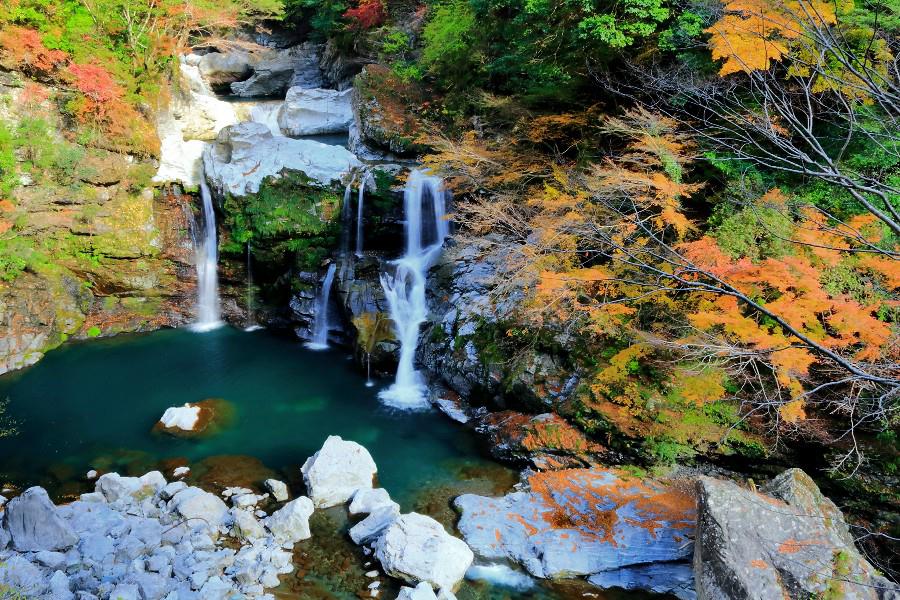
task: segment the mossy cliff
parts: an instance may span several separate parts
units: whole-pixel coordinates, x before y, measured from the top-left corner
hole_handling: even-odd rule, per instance
[[[138,331],[185,322],[192,292],[189,239],[181,199],[150,188],[154,166],[132,156],[86,147],[67,140],[61,134],[67,123],[57,103],[58,90],[8,74],[0,85],[0,123],[4,132],[10,132],[8,163],[2,168],[6,186],[0,212],[0,326],[6,330],[0,351],[0,373],[31,364],[70,337],[94,337],[126,331]]]

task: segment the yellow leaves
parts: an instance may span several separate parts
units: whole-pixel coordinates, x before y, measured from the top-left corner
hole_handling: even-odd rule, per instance
[[[788,423],[794,424],[807,418],[804,406],[804,402],[801,400],[793,400],[780,406],[778,410],[780,416],[782,420]]]
[[[678,395],[686,402],[699,406],[722,399],[726,392],[722,384],[723,373],[714,369],[708,369],[698,373],[682,372],[677,374],[674,382]]]
[[[724,3],[725,14],[712,26],[705,31],[711,35],[709,42],[713,60],[723,60],[719,75],[723,77],[733,73],[766,70],[775,62],[779,62],[791,50],[791,43],[803,36],[805,28],[815,25],[832,25],[837,21],[833,4],[825,0],[794,0],[788,1],[770,0],[731,0]]]

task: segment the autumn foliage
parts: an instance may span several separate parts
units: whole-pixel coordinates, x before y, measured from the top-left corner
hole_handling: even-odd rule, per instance
[[[0,53],[3,63],[7,68],[18,69],[31,76],[44,77],[51,75],[57,69],[66,63],[69,55],[60,50],[52,50],[45,47],[38,32],[32,29],[16,26],[11,26],[0,31]]]
[[[810,18],[824,26],[832,25],[836,22],[835,3],[818,0],[729,0],[724,3],[724,15],[706,31],[710,36],[709,44],[713,60],[723,60],[719,73],[722,77],[732,73],[765,70],[789,53],[792,45],[801,40]]]
[[[381,25],[384,21],[387,15],[386,9],[383,0],[360,0],[358,6],[348,9],[343,16],[351,21],[351,27],[356,29],[365,30]]]

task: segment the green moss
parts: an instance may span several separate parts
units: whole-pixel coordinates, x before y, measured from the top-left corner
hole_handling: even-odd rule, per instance
[[[88,329],[88,330],[86,334],[88,338],[95,338],[100,336],[102,332],[100,328],[97,326],[93,326]]]
[[[244,256],[248,242],[256,259],[265,263],[289,264],[306,269],[316,267],[337,243],[339,232],[337,219],[340,214],[342,196],[333,190],[317,187],[303,174],[290,172],[281,177],[270,177],[263,182],[258,193],[238,197],[229,195],[222,204],[225,214],[224,225],[228,233],[221,243],[221,253]]]

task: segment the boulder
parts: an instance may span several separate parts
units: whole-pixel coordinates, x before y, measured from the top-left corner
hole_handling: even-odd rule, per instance
[[[461,581],[474,558],[473,553],[464,542],[448,534],[440,523],[430,517],[416,513],[409,513],[401,516],[392,522],[375,543],[374,554],[381,564],[386,574],[413,583],[423,581],[439,589],[444,588],[451,590]]]
[[[265,523],[277,543],[288,547],[301,540],[311,537],[309,518],[314,511],[313,502],[304,495],[286,504],[266,519]]]
[[[300,140],[273,136],[268,126],[262,123],[248,122],[224,128],[219,134],[215,142],[204,151],[203,158],[206,175],[211,185],[221,194],[227,193],[237,196],[258,192],[262,179],[280,174],[285,169],[304,173],[315,185],[330,186],[340,181],[350,170],[362,166],[355,156],[343,147],[328,145],[311,140]]]
[[[379,508],[387,506],[392,506],[399,510],[399,506],[396,502],[392,501],[387,491],[383,488],[361,488],[354,494],[348,510],[350,514],[354,515],[361,514],[368,514]]]
[[[164,428],[171,429],[179,429],[187,431],[193,431],[199,421],[200,415],[200,407],[186,403],[182,406],[176,407],[170,407],[165,410],[159,421]]]
[[[352,90],[339,91],[313,88],[292,87],[288,91],[278,115],[278,124],[284,135],[296,137],[302,136],[348,132],[353,119],[353,115],[350,101]]]
[[[329,436],[320,450],[307,459],[301,469],[308,492],[316,507],[324,508],[341,504],[349,500],[360,489],[373,488],[373,479],[377,471],[377,466],[368,451],[356,442],[346,441],[338,436]]]
[[[48,583],[44,578],[39,568],[20,555],[14,555],[0,562],[0,592],[4,592],[1,597],[7,597],[5,590],[9,590],[9,598],[36,598],[47,589]]]
[[[399,507],[394,504],[379,507],[375,509],[364,519],[355,525],[350,529],[349,534],[354,543],[361,545],[370,544],[378,539],[379,537],[400,515]]]
[[[253,66],[258,60],[248,52],[240,50],[225,52],[215,52],[204,55],[200,58],[197,67],[205,80],[214,88],[228,88],[233,83],[249,78],[253,72]]]
[[[147,497],[152,496],[167,485],[165,478],[160,472],[154,471],[139,477],[123,477],[115,473],[108,473],[99,477],[95,485],[95,492],[102,494],[106,501],[111,503],[121,500],[131,502],[136,496]]]
[[[222,525],[228,512],[228,508],[220,498],[213,494],[196,487],[186,487],[176,493],[168,503],[167,507],[171,511],[177,512],[183,519],[200,521],[213,528]],[[193,527],[198,523],[188,523]]]
[[[430,584],[421,581],[415,588],[405,586],[401,588],[396,600],[438,600]]]
[[[531,474],[527,482],[531,490],[511,493],[501,498],[489,498],[468,494],[458,497],[454,502],[461,515],[458,527],[469,545],[480,557],[497,560],[508,559],[517,562],[535,577],[550,578],[578,577],[631,565],[668,561],[687,560],[691,555],[695,516],[695,501],[692,493],[651,480],[641,480],[613,470],[595,468],[566,470]]]
[[[657,594],[666,594],[671,595],[681,600],[695,600],[697,596],[694,587],[694,579],[692,565],[688,562],[667,562],[623,568],[611,571],[603,571],[593,575],[587,580],[592,584],[604,589],[613,588],[620,588],[626,590],[645,590]]]
[[[280,50],[271,50],[261,53],[252,67],[252,74],[244,80],[232,83],[230,87],[232,94],[244,97],[257,97],[282,96],[290,86],[321,87],[323,83],[318,66],[319,44],[306,43],[292,48]]]
[[[702,600],[761,600],[773,598],[803,599],[812,597],[839,598],[850,600],[900,598],[900,587],[879,575],[854,546],[852,536],[840,510],[822,494],[810,477],[800,469],[790,469],[777,477],[759,492],[744,489],[731,482],[701,476],[698,482],[699,509],[694,567],[698,598]]]
[[[287,485],[283,482],[273,479],[267,479],[264,483],[265,488],[271,493],[273,498],[278,502],[283,502],[289,499],[289,493]]]
[[[253,514],[246,510],[234,508],[230,512],[232,519],[232,530],[235,536],[240,539],[246,541],[251,541],[265,536],[265,530]]]
[[[78,542],[78,538],[70,525],[59,516],[46,491],[39,487],[31,487],[19,496],[11,500],[6,507],[4,515],[4,526],[11,539],[13,548],[19,551],[67,550]]]

